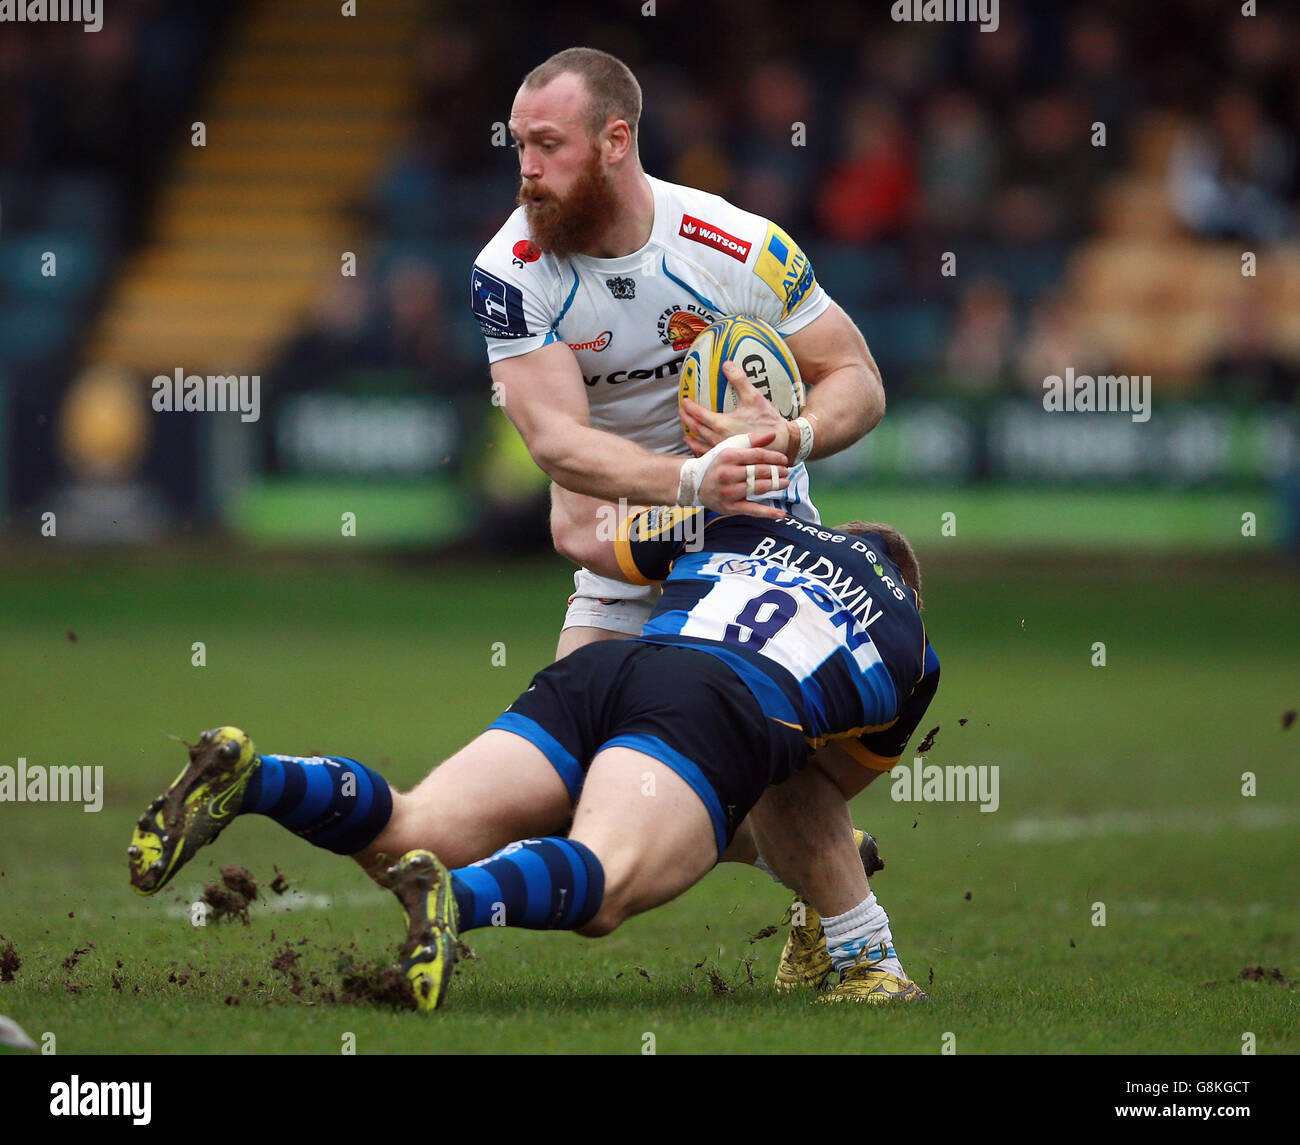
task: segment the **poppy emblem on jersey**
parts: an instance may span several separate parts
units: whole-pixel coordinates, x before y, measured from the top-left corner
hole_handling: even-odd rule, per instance
[[[750,243],[727,233],[704,221],[688,214],[683,214],[679,230],[679,235],[696,242],[713,247],[742,262],[747,260],[751,247]]]
[[[612,342],[612,331],[606,330],[590,340],[576,343],[566,343],[573,351],[586,351],[601,352]]]
[[[517,259],[527,263],[537,261],[541,254],[540,249],[531,240],[523,239],[515,243],[511,251]]]
[[[687,308],[670,307],[661,314],[658,321],[658,330],[661,341],[671,346],[675,350],[687,350],[700,333],[715,320],[713,315],[691,304]]]
[[[604,280],[615,300],[631,300],[635,298],[635,280],[625,277],[617,276]]]

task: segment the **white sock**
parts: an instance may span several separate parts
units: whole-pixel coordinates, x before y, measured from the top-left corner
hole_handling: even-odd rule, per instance
[[[906,976],[894,950],[888,916],[872,892],[862,903],[843,914],[821,918],[834,970],[842,972],[856,963],[864,951],[868,951],[867,960],[877,967],[902,978]],[[885,957],[881,958],[880,947],[884,947]]]

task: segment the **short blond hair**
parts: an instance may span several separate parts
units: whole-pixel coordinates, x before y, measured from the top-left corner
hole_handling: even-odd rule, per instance
[[[574,47],[556,53],[528,73],[521,86],[532,89],[542,88],[562,74],[575,74],[581,78],[588,94],[589,108],[587,128],[589,137],[593,139],[603,130],[612,117],[627,121],[635,147],[642,108],[642,95],[640,86],[630,69],[620,60],[606,52],[586,47]]]

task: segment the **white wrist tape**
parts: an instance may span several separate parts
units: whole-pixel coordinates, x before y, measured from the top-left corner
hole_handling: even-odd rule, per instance
[[[797,465],[805,461],[812,452],[814,441],[814,430],[811,422],[806,417],[800,416],[794,420],[793,424],[799,428],[800,436],[800,442],[793,464]]]
[[[700,506],[699,493],[708,470],[722,451],[731,448],[748,448],[751,444],[749,434],[739,434],[725,439],[714,446],[702,456],[689,459],[683,463],[680,473],[678,495],[676,504],[680,506]]]

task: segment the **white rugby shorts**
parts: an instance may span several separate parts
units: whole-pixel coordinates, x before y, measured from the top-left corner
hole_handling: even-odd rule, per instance
[[[563,627],[590,626],[630,635],[638,635],[662,593],[659,585],[640,586],[601,576],[583,568],[574,573],[574,594],[570,597]]]

